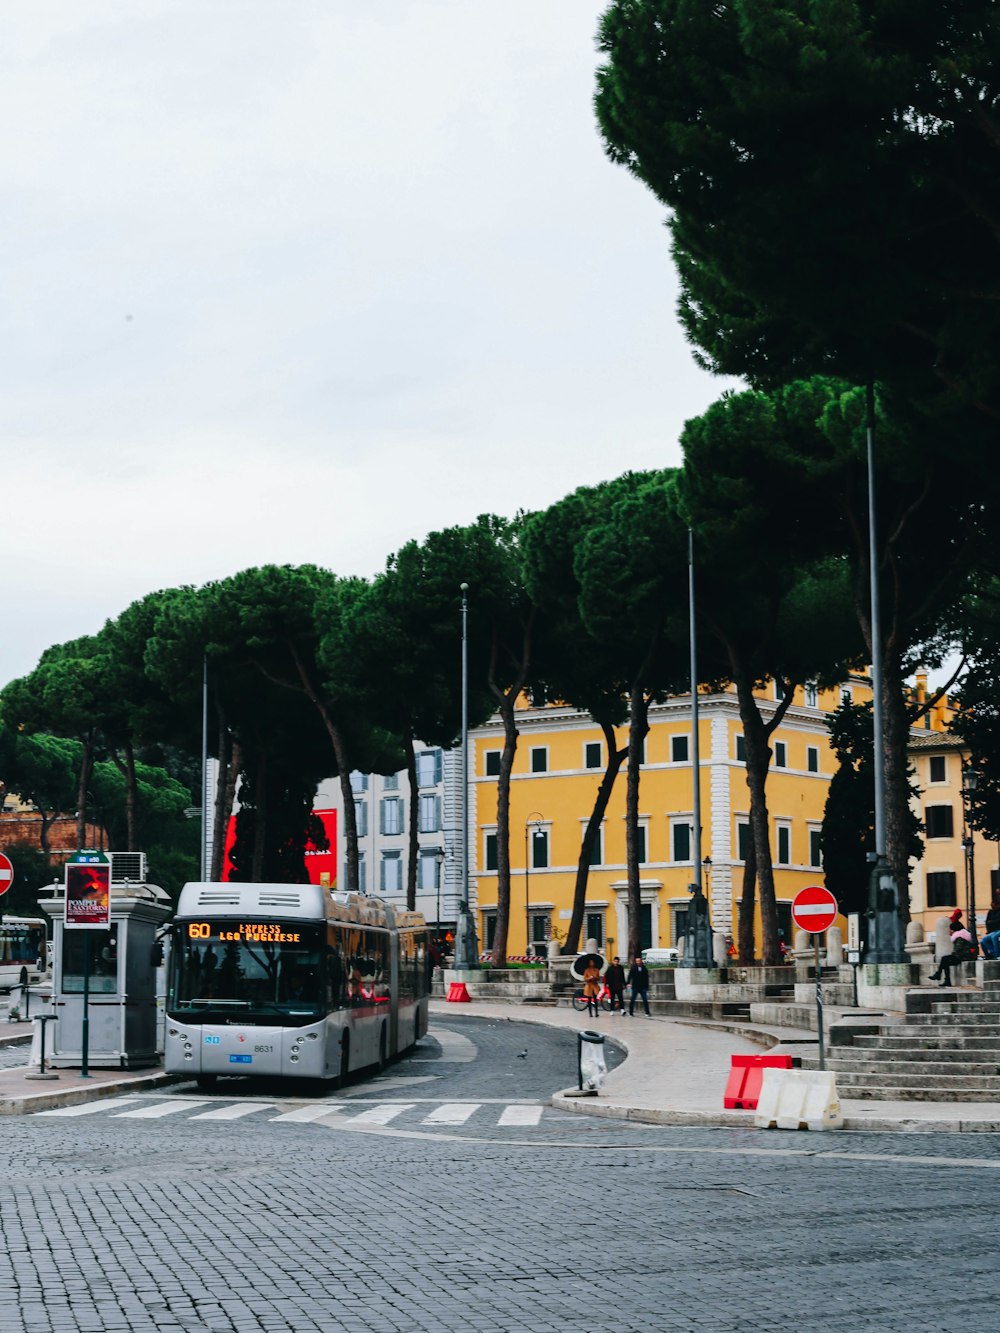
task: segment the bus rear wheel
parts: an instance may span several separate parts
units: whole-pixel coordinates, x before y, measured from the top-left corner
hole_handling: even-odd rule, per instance
[[[204,1092],[211,1092],[215,1090],[218,1075],[213,1074],[201,1074],[196,1077],[196,1085],[199,1091]]]

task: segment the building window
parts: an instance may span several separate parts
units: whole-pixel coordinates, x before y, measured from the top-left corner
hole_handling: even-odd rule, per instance
[[[531,912],[531,948],[530,953],[536,957],[544,957],[547,952],[547,943],[551,930],[551,917],[549,912]]]
[[[399,774],[390,774],[383,777],[383,791],[399,791]]]
[[[498,840],[496,831],[484,832],[484,867],[487,872],[496,871],[498,867]]]
[[[692,831],[690,822],[677,820],[671,822],[671,841],[672,861],[676,863],[691,862]]]
[[[417,784],[421,788],[435,786],[442,781],[442,753],[440,749],[420,751],[416,757]]]
[[[547,830],[535,828],[531,834],[531,862],[533,870],[547,868],[549,864],[549,835]]]
[[[358,889],[361,894],[367,893],[367,865],[364,852],[359,852],[358,865]],[[344,882],[346,886],[347,881],[346,866],[345,865],[345,872]]]
[[[596,832],[596,836],[593,843],[588,863],[590,867],[603,865],[603,827],[599,827]]]
[[[380,806],[380,833],[387,836],[403,834],[403,800],[395,796],[381,799]]]
[[[440,869],[437,851],[424,849],[420,851],[418,867],[418,881],[420,892],[432,892],[438,889],[440,882]]]
[[[361,838],[367,837],[369,829],[368,824],[368,805],[366,801],[356,802],[355,809],[357,836]]]
[[[932,756],[929,760],[929,781],[932,783],[943,783],[947,781],[946,756]]]
[[[807,746],[807,770],[812,773],[819,773],[819,748],[816,746]]]
[[[485,951],[492,951],[495,941],[497,922],[497,912],[483,912]]]
[[[751,845],[751,832],[749,821],[745,819],[738,819],[736,824],[737,842],[737,857],[740,862],[746,862],[750,854]]]
[[[500,772],[501,760],[501,751],[496,749],[493,749],[485,751],[485,772],[486,776],[498,776]]]
[[[547,747],[532,747],[530,751],[530,768],[532,773],[541,773],[548,771],[548,751]]]
[[[791,861],[791,827],[787,824],[776,824],[776,865],[789,865]]]
[[[600,769],[602,766],[602,747],[601,742],[586,742],[584,749],[584,767],[588,769]]]
[[[928,872],[926,876],[927,902],[928,908],[941,907],[955,907],[957,900],[957,883],[955,873],[951,871],[939,871],[937,872]]]
[[[588,912],[586,915],[585,942],[592,939],[596,941],[599,950],[604,944],[604,911],[598,912]]]
[[[776,768],[787,768],[787,750],[786,743],[782,741],[776,741],[774,747],[774,763]]]
[[[848,688],[843,688],[841,691],[841,706],[850,706],[853,701],[852,691]]]
[[[677,763],[684,763],[688,762],[689,756],[689,736],[685,734],[683,735],[675,735],[671,737],[671,761]]]
[[[636,841],[637,863],[641,865],[647,863],[647,826],[643,824],[639,824],[636,829]]]
[[[804,694],[805,706],[812,708],[818,708],[818,689],[815,682],[806,682],[804,689]]]
[[[369,782],[367,774],[355,771],[350,774],[350,785],[353,793],[357,795],[367,791]]]
[[[420,794],[418,810],[418,832],[423,833],[429,833],[438,832],[441,827],[441,798],[434,794]]]
[[[735,757],[738,762],[746,762],[746,757],[745,735],[741,734],[737,734],[735,738]]]
[[[821,828],[812,826],[809,830],[809,846],[810,868],[822,868],[821,835]]]
[[[402,890],[402,860],[400,851],[387,851],[382,853],[380,887],[383,892],[398,892]]]
[[[953,834],[953,813],[951,805],[930,805],[925,808],[926,834],[928,839],[952,838]]]

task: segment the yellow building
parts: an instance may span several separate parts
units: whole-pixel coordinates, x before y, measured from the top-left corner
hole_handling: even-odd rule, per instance
[[[512,777],[510,822],[511,894],[508,957],[542,951],[549,937],[563,938],[569,922],[579,849],[606,761],[604,735],[585,712],[562,706],[534,707],[525,703],[518,713],[519,740]],[[642,945],[674,946],[683,934],[694,869],[690,698],[681,696],[651,707],[640,786]],[[791,943],[790,903],[801,887],[823,882],[819,838],[828,785],[835,767],[825,719],[847,693],[856,703],[871,699],[868,677],[856,675],[835,690],[801,689],[771,740],[773,756],[767,788],[779,926]],[[700,788],[704,879],[714,929],[734,935],[749,828],[749,795],[745,775],[742,728],[735,691],[699,695]],[[483,948],[492,948],[497,902],[496,783],[504,735],[499,716],[470,734],[470,826],[475,832],[474,891]],[[623,765],[613,791],[588,883],[583,939],[594,937],[612,952],[626,943],[625,770]],[[758,695],[765,718],[778,706],[773,685]],[[618,744],[627,744],[627,728],[618,729]]]
[[[927,935],[933,935],[937,920],[949,917],[958,906],[966,917],[973,890],[978,933],[982,929],[994,892],[1000,893],[997,843],[966,827],[963,778],[968,782],[968,752],[959,737],[930,727],[912,734],[909,749],[919,789],[913,805],[925,829],[923,860],[911,864],[911,918],[922,923]]]

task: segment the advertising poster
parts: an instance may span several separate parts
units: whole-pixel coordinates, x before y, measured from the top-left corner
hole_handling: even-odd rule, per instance
[[[110,923],[110,882],[111,868],[109,864],[68,863],[65,868],[66,881],[65,904],[65,928],[87,928],[107,930]]]
[[[311,813],[303,853],[307,882],[332,888],[337,887],[337,813],[335,809],[314,809]],[[236,845],[236,816],[231,816],[228,822],[224,849],[222,879],[228,882],[236,877],[233,856]]]

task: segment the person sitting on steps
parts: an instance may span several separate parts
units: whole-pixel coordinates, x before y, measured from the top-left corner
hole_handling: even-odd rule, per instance
[[[951,939],[952,952],[940,959],[937,971],[929,975],[931,980],[938,980],[944,974],[939,984],[943,987],[951,985],[951,969],[962,963],[972,960],[975,956],[971,935],[962,922],[960,913],[955,913],[952,919],[951,926],[952,930]]]

